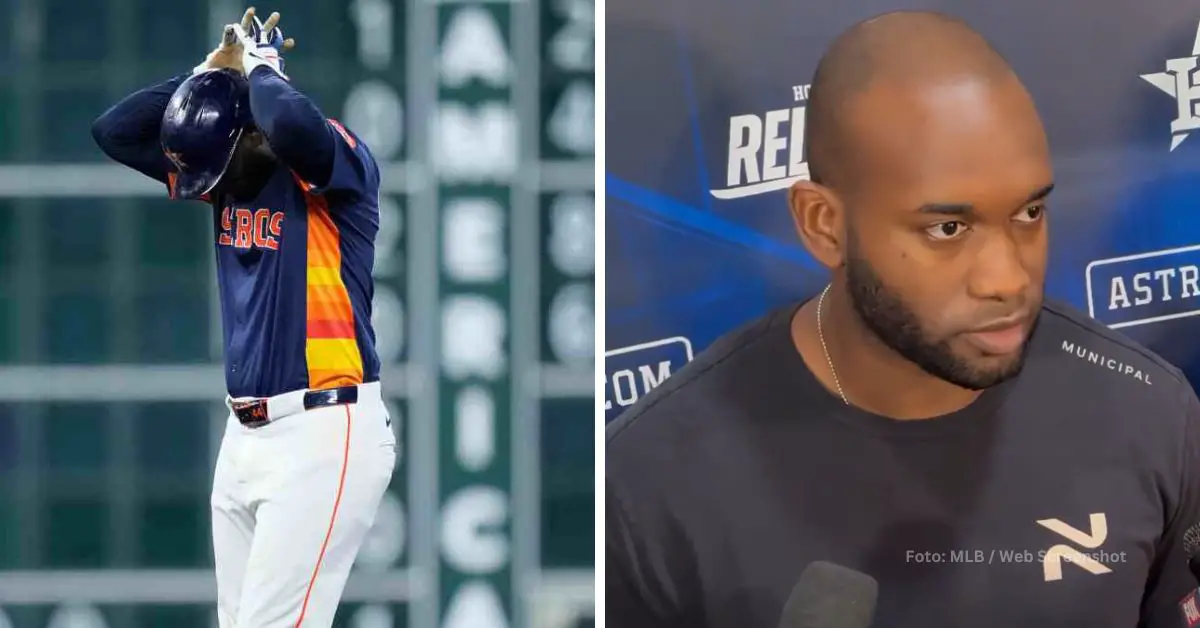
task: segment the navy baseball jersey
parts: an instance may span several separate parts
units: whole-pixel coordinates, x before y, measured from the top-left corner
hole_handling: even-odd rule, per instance
[[[370,153],[357,137],[335,120],[326,121],[336,136],[333,173],[328,184],[318,189],[281,164],[258,196],[251,202],[224,201],[213,212],[218,278],[223,322],[227,385],[232,396],[265,397],[291,390],[328,388],[378,380],[379,366],[370,319],[373,282],[374,238],[378,230],[378,170]]]
[[[380,367],[371,320],[374,242],[378,229],[379,170],[371,153],[357,136],[337,121],[326,118],[307,97],[270,69],[260,68],[249,77],[249,101],[255,122],[279,161],[263,189],[250,201],[204,196],[202,200],[212,207],[228,393],[234,397],[267,397],[294,390],[328,388],[377,381]],[[109,156],[165,183],[174,198],[176,168],[156,140],[167,101],[186,78],[186,74],[138,92],[121,101],[95,122],[92,135]]]

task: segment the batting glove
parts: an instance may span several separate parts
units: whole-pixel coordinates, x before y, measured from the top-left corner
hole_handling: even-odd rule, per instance
[[[290,80],[283,70],[283,61],[280,55],[286,44],[281,31],[276,25],[279,20],[279,13],[273,13],[264,24],[254,17],[251,29],[244,29],[241,24],[232,25],[243,48],[242,64],[246,76],[250,76],[256,68],[266,66],[286,80]]]

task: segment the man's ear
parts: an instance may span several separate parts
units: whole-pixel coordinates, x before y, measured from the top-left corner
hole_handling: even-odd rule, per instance
[[[844,208],[841,201],[833,190],[820,184],[805,180],[801,180],[793,184],[788,190],[788,204],[797,234],[805,247],[818,262],[831,269],[836,269],[844,263],[845,255],[845,219]]]

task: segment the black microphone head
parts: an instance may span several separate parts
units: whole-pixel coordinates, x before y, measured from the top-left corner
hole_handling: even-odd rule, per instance
[[[1188,567],[1194,577],[1200,580],[1200,523],[1196,523],[1186,530],[1183,536],[1183,549],[1188,559]]]
[[[1200,523],[1196,523],[1186,530],[1183,536],[1183,548],[1185,555],[1190,558],[1196,556],[1200,547]]]
[[[806,567],[792,591],[784,607],[779,628],[868,628],[873,620],[878,590],[878,585],[875,579],[863,573],[828,562],[818,561]]]

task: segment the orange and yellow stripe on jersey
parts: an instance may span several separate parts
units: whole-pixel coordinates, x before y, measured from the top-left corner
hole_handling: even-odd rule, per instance
[[[362,358],[356,337],[354,316],[349,295],[343,280],[341,270],[340,235],[324,197],[304,192],[307,203],[307,218],[306,345],[305,349],[308,373],[308,389],[319,389],[360,384],[363,380]]]

